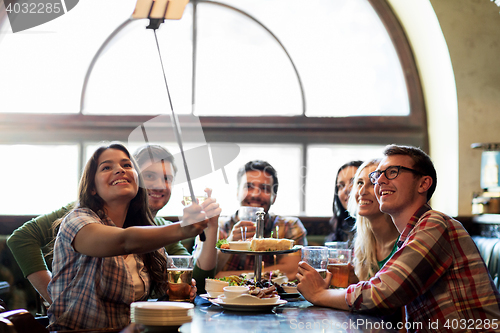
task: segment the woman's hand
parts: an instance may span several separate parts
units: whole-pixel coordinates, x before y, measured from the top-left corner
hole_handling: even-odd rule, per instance
[[[212,189],[206,187],[205,192],[207,193],[207,197],[201,205],[206,214],[206,216],[208,219],[208,226],[213,227],[218,227],[218,220],[221,213],[221,208],[220,208],[218,203],[216,203],[216,199],[211,197],[212,191]]]
[[[202,210],[202,206],[196,203],[192,204],[184,207],[183,212],[183,227],[181,227],[182,239],[194,237],[198,235],[207,227],[208,223],[205,212]]]
[[[297,286],[298,291],[309,301],[313,304],[315,301],[323,291],[329,288],[332,276],[332,274],[328,271],[325,279],[322,278],[319,273],[315,269],[305,262],[301,261],[298,268],[297,279],[299,280],[299,284]]]
[[[197,263],[198,267],[204,270],[210,270],[214,269],[217,263],[217,254],[216,245],[218,234],[218,221],[221,210],[215,199],[211,197],[212,190],[208,188],[204,190],[207,194],[207,198],[201,205],[207,215],[208,225],[207,229],[205,231],[206,238],[204,242],[197,242],[195,253],[197,257]]]
[[[197,290],[196,283],[195,279],[192,279],[192,282],[190,296],[190,301],[193,302],[194,302],[195,296],[196,298]]]

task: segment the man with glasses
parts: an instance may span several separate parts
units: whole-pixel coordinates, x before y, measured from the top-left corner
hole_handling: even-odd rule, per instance
[[[237,174],[238,184],[237,197],[241,206],[263,207],[265,213],[264,230],[264,237],[284,238],[294,240],[294,245],[307,245],[306,230],[299,218],[293,217],[285,217],[269,213],[270,208],[276,199],[279,184],[276,170],[267,162],[259,160],[252,160],[241,167]],[[218,272],[217,276],[239,275],[243,272],[253,272],[255,256],[239,255],[234,255],[219,253]],[[234,242],[242,239],[241,229],[246,227],[246,239],[253,237],[256,231],[253,222],[240,221],[237,212],[227,220],[220,220],[220,237]],[[289,278],[294,279],[297,272],[297,268],[300,257],[299,253],[275,256],[271,255],[264,255],[263,259],[265,271],[278,270],[286,274]]]
[[[354,311],[365,311],[382,314],[387,313],[402,306],[406,306],[407,324],[412,325],[409,331],[441,332],[465,332],[469,331],[500,332],[500,296],[471,237],[459,222],[440,212],[433,210],[428,203],[436,187],[437,181],[436,171],[428,155],[418,148],[402,146],[390,145],[384,151],[385,157],[374,172],[370,176],[381,211],[390,215],[401,236],[398,243],[398,250],[379,272],[368,281],[362,281],[343,290],[326,290],[330,274],[325,281],[319,277],[304,263],[299,263],[299,290],[308,300],[317,305],[329,306]]]

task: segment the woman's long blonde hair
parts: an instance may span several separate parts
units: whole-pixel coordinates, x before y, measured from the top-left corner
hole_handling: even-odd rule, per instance
[[[366,168],[372,166],[376,166],[380,163],[381,159],[373,159],[368,161],[367,161],[360,166],[355,174],[353,186],[348,203],[348,210],[351,216],[355,217],[356,221],[355,226],[356,232],[354,240],[354,266],[356,275],[360,281],[367,281],[369,278],[374,276],[379,269],[378,262],[376,255],[376,241],[369,220],[365,217],[358,215],[358,205],[356,199],[356,194],[359,189],[358,186],[358,181],[360,173]]]

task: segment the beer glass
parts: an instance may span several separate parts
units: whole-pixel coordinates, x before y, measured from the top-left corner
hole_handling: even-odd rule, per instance
[[[339,241],[335,241],[331,242],[326,242],[325,245],[327,247],[330,249],[348,249],[348,243],[347,241],[343,242]]]
[[[328,248],[320,246],[306,246],[301,249],[302,260],[306,262],[311,266],[317,270],[324,279],[326,276],[326,271],[328,260]]]
[[[190,301],[190,296],[192,280],[193,266],[193,256],[168,256],[167,261],[168,287],[167,294],[169,297],[169,301]]]
[[[335,288],[348,288],[349,273],[349,269],[348,264],[351,262],[352,250],[348,249],[329,249],[329,254],[327,270],[332,273],[331,286]]]

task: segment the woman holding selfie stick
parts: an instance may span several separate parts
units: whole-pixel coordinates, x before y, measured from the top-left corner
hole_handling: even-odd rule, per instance
[[[166,244],[197,235],[208,226],[206,218],[220,214],[220,209],[213,198],[208,198],[202,205],[194,204],[185,208],[183,219],[189,225],[182,227],[178,224],[163,226],[154,226],[153,218],[147,204],[147,193],[135,162],[125,147],[117,142],[97,149],[87,163],[80,182],[77,207],[66,216],[61,224],[54,248],[53,277],[49,285],[49,293],[53,303],[48,310],[51,330],[76,329],[121,328],[130,323],[130,304],[134,301],[147,299],[153,290],[162,295],[167,291],[166,277],[167,269],[165,252],[163,248]]]
[[[8,245],[24,275],[45,300],[48,307],[52,302],[47,291],[47,286],[51,279],[52,255],[55,238],[62,220],[74,207],[76,203],[74,202],[51,213],[39,216],[25,223],[13,232],[7,241]],[[152,144],[148,144],[138,148],[134,153],[134,157],[141,170],[141,174],[148,193],[149,206],[156,225],[161,226],[173,224],[157,214],[165,207],[171,198],[172,188],[177,169],[173,155],[164,147]],[[197,289],[203,292],[205,278],[214,276],[217,253],[215,247],[217,241],[218,217],[216,216],[210,219],[205,233],[207,237],[203,251],[199,251],[193,271],[193,276],[192,299],[194,299]],[[180,241],[166,245],[165,249],[168,255],[191,255]]]

